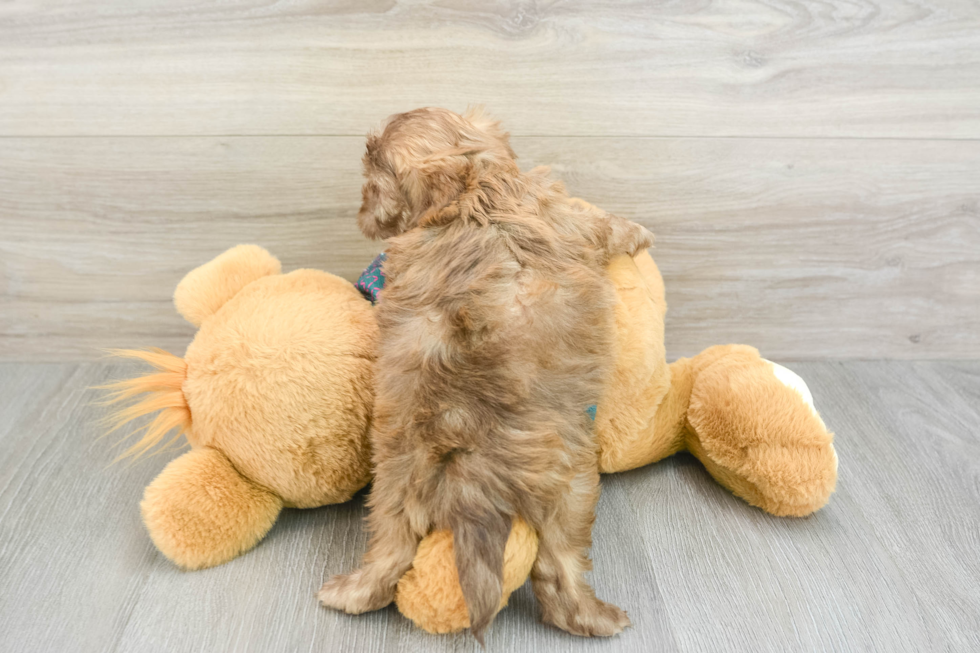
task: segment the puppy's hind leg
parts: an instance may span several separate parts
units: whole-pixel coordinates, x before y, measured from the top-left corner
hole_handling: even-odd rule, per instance
[[[317,595],[322,605],[352,614],[358,614],[383,608],[394,600],[397,582],[411,566],[419,543],[419,538],[411,527],[410,521],[403,511],[392,512],[375,509],[368,519],[372,534],[361,568],[349,574],[334,576],[323,585]]]
[[[531,574],[534,592],[541,607],[544,621],[573,634],[583,636],[612,636],[631,624],[625,612],[616,606],[599,600],[583,574],[592,568],[586,552],[591,544],[591,532],[598,495],[598,473],[594,468],[575,477],[560,500],[557,511],[539,530],[539,552]]]

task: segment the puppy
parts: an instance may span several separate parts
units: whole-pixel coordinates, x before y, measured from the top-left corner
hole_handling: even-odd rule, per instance
[[[443,109],[424,108],[390,117],[381,130],[368,137],[359,225],[366,237],[389,240],[385,289],[376,311],[381,335],[375,378],[376,395],[372,433],[374,481],[369,500],[369,547],[359,571],[330,579],[317,594],[323,605],[354,614],[381,608],[393,601],[397,581],[411,566],[419,540],[434,528],[453,531],[455,560],[474,635],[479,641],[501,605],[503,552],[514,516],[521,515],[539,534],[539,552],[530,577],[545,621],[574,634],[610,636],[630,624],[624,611],[597,598],[583,574],[592,567],[587,555],[598,494],[597,450],[586,408],[598,401],[611,360],[613,291],[604,271],[612,254],[632,254],[653,244],[647,229],[569,198],[561,184],[549,180],[547,168],[520,173],[506,133],[478,110],[462,116]]]

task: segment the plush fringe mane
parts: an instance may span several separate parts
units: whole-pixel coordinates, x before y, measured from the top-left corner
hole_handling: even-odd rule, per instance
[[[107,354],[120,358],[140,360],[152,366],[157,372],[96,387],[107,392],[101,404],[111,406],[123,403],[129,404],[118,407],[104,419],[103,424],[108,429],[103,438],[143,416],[158,412],[150,424],[127,435],[121,442],[142,431],[142,436],[112,462],[131,457],[138,458],[160,443],[169,432],[177,428],[177,434],[164,447],[174,444],[191,425],[191,414],[182,390],[182,385],[186,377],[187,366],[183,359],[158,348],[143,350],[109,350]]]

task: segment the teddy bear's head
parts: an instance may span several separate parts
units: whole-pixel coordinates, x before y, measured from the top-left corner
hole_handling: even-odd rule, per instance
[[[372,368],[378,328],[370,304],[349,282],[320,270],[299,270],[281,275],[279,262],[261,247],[247,245],[235,247],[189,273],[178,285],[174,297],[178,311],[199,330],[182,359],[161,350],[118,352],[154,365],[157,372],[113,385],[118,400],[142,395],[142,400],[116,413],[120,423],[159,411],[130,452],[139,453],[156,445],[169,430],[180,429],[192,450],[172,461],[146,490],[142,506],[145,522],[157,547],[182,567],[199,568],[222,563],[254,545],[270,529],[281,507],[314,507],[348,500],[370,480],[370,448],[368,436],[373,401]]]
[[[174,300],[181,314],[200,328],[184,357],[187,369],[183,388],[192,420],[186,436],[192,446],[205,446],[221,450],[241,474],[279,495],[288,507],[313,507],[347,500],[369,480],[368,432],[373,397],[372,368],[377,328],[370,304],[347,281],[326,272],[304,269],[280,275],[279,262],[259,246],[238,246],[188,274],[177,287]]]

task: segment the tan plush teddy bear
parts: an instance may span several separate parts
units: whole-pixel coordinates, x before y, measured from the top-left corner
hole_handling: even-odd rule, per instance
[[[319,270],[298,270],[281,275],[279,262],[261,247],[241,244],[186,275],[173,296],[179,313],[200,329],[182,359],[160,350],[116,352],[146,361],[156,372],[111,385],[111,402],[143,397],[117,414],[116,427],[153,412],[158,414],[128,453],[143,453],[176,428],[190,442],[191,450],[171,461],[147,488],[141,506],[146,527],[159,550],[182,568],[197,569],[220,564],[254,547],[270,529],[282,507],[314,507],[347,500],[370,480],[371,368],[377,334],[372,305],[351,283]],[[717,481],[750,503],[776,515],[805,516],[825,504],[835,485],[837,462],[830,435],[814,409],[805,384],[791,372],[762,359],[754,348],[737,345],[713,347],[692,358],[666,364],[663,336],[664,296],[660,274],[649,254],[613,259],[608,271],[617,291],[617,365],[594,416],[602,473],[644,466],[684,449],[693,452]],[[422,541],[412,569],[400,580],[396,602],[403,613],[429,632],[452,632],[470,625],[453,561],[451,533],[435,531]],[[524,583],[534,562],[538,540],[526,523],[517,519],[505,551],[503,608],[510,594]]]

